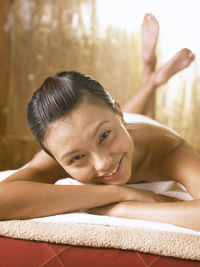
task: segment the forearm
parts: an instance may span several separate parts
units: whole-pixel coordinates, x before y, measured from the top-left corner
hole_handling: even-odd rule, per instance
[[[122,217],[134,219],[154,221],[159,222],[172,224],[200,231],[200,200],[190,200],[192,201],[170,202],[149,203],[141,202],[135,202],[129,201],[120,203],[116,206],[116,210],[113,209],[113,217],[115,212],[117,217]]]
[[[19,219],[24,219],[54,215],[92,208],[108,204],[125,200],[125,195],[122,187],[110,185],[87,185],[81,186],[48,184],[29,181],[16,181],[14,182],[6,183],[0,185],[0,220]]]

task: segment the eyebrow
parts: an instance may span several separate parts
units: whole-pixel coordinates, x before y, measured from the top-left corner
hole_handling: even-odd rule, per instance
[[[96,128],[92,137],[93,138],[94,138],[101,127],[102,125],[110,121],[106,120],[102,122],[96,127]]]
[[[94,138],[101,127],[103,125],[108,122],[111,122],[107,120],[106,120],[100,123],[99,124],[96,128],[93,135],[92,134],[92,138]],[[61,158],[62,161],[65,157],[75,153],[79,151],[80,150],[72,150],[74,151],[64,153]]]

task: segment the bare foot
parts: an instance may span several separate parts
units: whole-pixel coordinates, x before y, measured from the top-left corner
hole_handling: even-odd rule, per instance
[[[144,17],[144,19],[142,25],[142,56],[144,63],[149,64],[154,64],[156,59],[155,54],[155,50],[157,42],[159,30],[159,26],[158,22],[155,17],[151,14],[146,14]]]
[[[184,69],[189,66],[194,59],[195,57],[194,55],[189,49],[185,48],[180,51],[160,69],[159,70],[155,72],[155,81],[156,87],[165,83],[174,75],[178,72]]]

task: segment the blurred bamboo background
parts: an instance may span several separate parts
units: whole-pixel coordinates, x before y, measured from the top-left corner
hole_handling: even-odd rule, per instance
[[[200,148],[200,89],[199,66],[199,56],[200,38],[197,31],[200,20],[197,10],[198,1],[190,0],[191,10],[188,18],[187,0],[181,1],[183,7],[178,11],[178,1],[170,0],[166,2],[155,0],[112,0],[108,1],[102,0],[11,0],[1,0],[0,19],[1,64],[0,75],[1,80],[0,87],[0,170],[17,168],[31,159],[35,152],[39,150],[29,131],[26,121],[26,106],[32,94],[47,76],[52,75],[62,70],[77,70],[93,76],[103,84],[108,91],[122,104],[128,99],[139,86],[142,71],[140,27],[145,13],[150,12],[156,15],[161,25],[161,31],[157,48],[158,62],[158,67],[160,66],[182,48],[188,46],[196,55],[196,61],[187,69],[178,74],[165,85],[157,90],[156,119],[174,129],[196,147]]]

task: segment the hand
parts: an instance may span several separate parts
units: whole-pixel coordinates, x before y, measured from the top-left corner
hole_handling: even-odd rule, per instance
[[[145,202],[173,202],[182,201],[182,200],[175,197],[168,196],[160,194],[155,193],[155,192],[148,190],[142,190],[140,189],[138,193],[138,200],[136,201]]]
[[[136,192],[137,194],[137,199],[133,199],[135,200],[133,201],[140,202],[173,202],[184,201],[177,198],[163,195],[154,193],[153,191],[148,190],[144,190],[132,188],[127,188],[132,190],[132,195],[136,198]],[[126,202],[122,202],[111,204],[106,205],[95,208],[89,209],[85,212],[92,214],[110,216],[119,217],[123,217],[122,215],[124,212],[124,207],[126,207],[126,205],[130,205],[130,201],[124,201]]]
[[[130,201],[145,202],[172,202],[183,201],[177,198],[160,194],[157,194],[152,191],[148,190],[136,189],[137,188],[124,187],[124,190],[126,190],[126,195],[127,193],[126,200],[126,201]]]
[[[124,206],[121,204],[125,202],[120,202],[118,203],[110,204],[94,208],[89,209],[84,212],[86,212],[90,214],[101,215],[108,216],[121,217],[120,215],[122,214],[121,211],[120,207]]]

